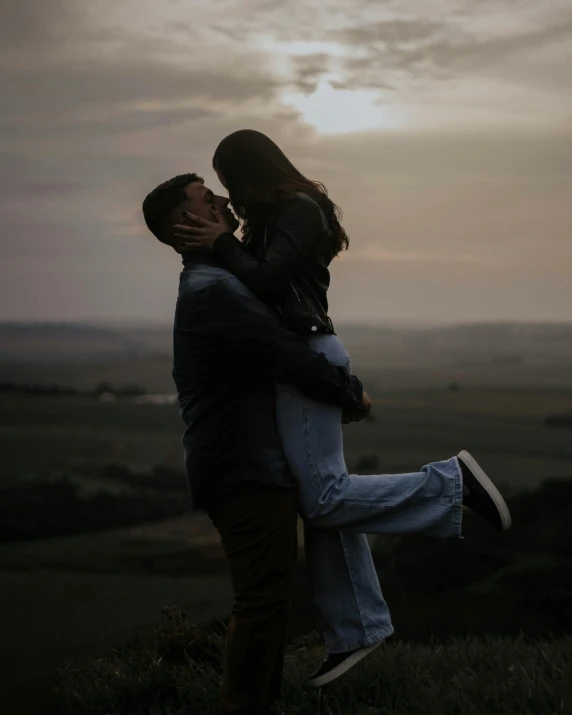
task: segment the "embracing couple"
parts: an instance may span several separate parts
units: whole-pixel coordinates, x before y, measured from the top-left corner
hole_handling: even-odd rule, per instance
[[[303,518],[305,547],[314,600],[321,619],[327,656],[318,670],[308,678],[310,686],[321,687],[341,676],[394,633],[365,534],[424,534],[445,538],[461,538],[463,508],[475,511],[501,532],[512,523],[505,501],[479,465],[466,451],[406,474],[357,476],[349,474],[344,460],[342,424],[367,417],[372,405],[359,380],[351,372],[349,357],[328,316],[329,263],[349,244],[338,211],[322,184],[305,178],[270,138],[253,130],[240,130],[226,137],[214,152],[213,167],[230,197],[216,196],[196,173],[177,176],[156,187],[143,201],[144,221],[155,236],[181,254],[183,262],[174,322],[174,379],[178,392],[180,412],[186,426],[183,438],[185,464],[194,509],[206,511],[220,534],[234,589],[234,602],[227,632],[222,689],[222,711],[230,713],[263,713],[279,698],[291,585],[297,556],[297,513]],[[234,237],[239,225],[228,204],[242,221],[242,239]]]

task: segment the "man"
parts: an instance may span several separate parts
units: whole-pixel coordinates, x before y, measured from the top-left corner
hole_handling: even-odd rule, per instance
[[[225,712],[263,713],[280,694],[286,625],[289,608],[290,588],[297,555],[297,512],[294,485],[275,425],[275,382],[290,382],[314,399],[328,401],[359,417],[367,415],[371,405],[358,380],[310,349],[303,338],[291,332],[243,285],[209,257],[194,253],[185,255],[174,321],[174,379],[178,390],[180,411],[187,428],[183,437],[186,467],[194,509],[205,509],[220,533],[236,595],[227,634],[222,693]],[[230,231],[236,230],[238,223],[228,208],[228,200],[214,195],[195,174],[176,177],[154,189],[142,203],[146,224],[160,241],[171,243],[172,228],[184,207],[197,215],[211,216],[220,210]]]

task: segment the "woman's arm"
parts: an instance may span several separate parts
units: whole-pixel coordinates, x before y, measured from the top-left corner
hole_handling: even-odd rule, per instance
[[[214,253],[225,268],[231,272],[261,297],[274,297],[284,292],[311,250],[319,233],[323,230],[319,208],[306,200],[298,197],[292,197],[284,201],[275,220],[272,232],[266,237],[267,247],[265,254],[261,258],[251,255],[239,240],[227,233],[218,237],[214,244]]]
[[[321,211],[315,203],[293,195],[282,202],[271,233],[266,236],[267,249],[261,258],[252,255],[238,239],[222,225],[187,213],[188,221],[194,225],[176,224],[174,236],[178,243],[174,247],[180,254],[189,251],[212,251],[223,266],[237,277],[263,299],[274,299],[283,294],[310,252],[324,226]]]

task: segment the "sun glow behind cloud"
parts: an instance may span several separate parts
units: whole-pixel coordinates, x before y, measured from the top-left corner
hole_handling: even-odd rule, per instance
[[[398,125],[395,115],[389,108],[381,104],[379,92],[368,90],[357,90],[335,89],[328,81],[322,81],[311,95],[292,92],[282,94],[282,101],[285,105],[294,107],[300,112],[306,122],[315,127],[319,133],[328,135],[349,133],[394,127]]]
[[[283,42],[272,36],[257,37],[256,46],[271,54],[273,70],[285,80],[285,86],[280,95],[280,100],[283,105],[297,110],[304,121],[323,135],[345,134],[397,126],[396,111],[391,111],[386,101],[382,102],[382,93],[375,89],[348,89],[335,86],[343,81],[343,62],[364,56],[364,48],[330,41],[299,41]],[[289,86],[288,82],[304,65],[304,60],[315,63],[308,73],[309,86],[314,84],[313,91],[293,84]]]

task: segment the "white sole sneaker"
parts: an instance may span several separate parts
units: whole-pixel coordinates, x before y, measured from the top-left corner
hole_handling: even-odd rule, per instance
[[[510,529],[512,522],[510,512],[504,499],[493,483],[469,452],[463,450],[457,456],[471,472],[475,479],[493,503],[500,519],[500,530],[503,531]]]
[[[382,644],[384,639],[370,646],[356,650],[340,663],[331,670],[324,674],[308,681],[311,687],[318,688],[330,683],[345,673]]]

